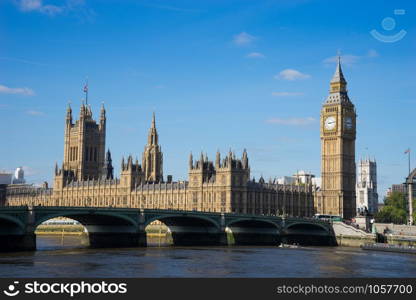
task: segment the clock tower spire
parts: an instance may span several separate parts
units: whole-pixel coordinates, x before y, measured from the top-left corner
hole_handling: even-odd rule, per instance
[[[338,56],[336,69],[332,79],[330,83],[330,92],[333,93],[338,92],[342,92],[346,93],[347,91],[346,87],[347,83],[344,77],[341,66],[341,60],[340,56]]]
[[[353,218],[356,214],[355,189],[355,150],[356,128],[356,116],[354,104],[350,100],[348,96],[347,83],[344,77],[341,66],[341,60],[338,55],[336,70],[330,82],[330,92],[321,109],[321,124],[320,128],[321,146],[321,168],[322,184],[321,193],[318,199],[318,211],[322,214],[337,215],[346,218]]]

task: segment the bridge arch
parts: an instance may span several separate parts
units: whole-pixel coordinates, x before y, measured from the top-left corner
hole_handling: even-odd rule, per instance
[[[51,219],[59,217],[66,217],[77,221],[84,226],[88,234],[83,235],[81,236],[82,242],[94,248],[111,247],[131,247],[140,245],[143,237],[139,234],[139,226],[137,221],[127,215],[124,215],[116,211],[101,211],[75,208],[67,209],[57,208],[55,209],[47,209],[38,211],[35,223],[35,228],[44,222]]]
[[[226,223],[226,228],[228,236],[229,243],[236,245],[271,245],[275,246],[279,244],[281,240],[281,227],[275,222],[265,219],[260,220],[255,218],[237,218],[239,219],[231,220]]]
[[[25,224],[19,219],[12,216],[7,215],[3,214],[0,214],[0,232],[4,234],[7,230],[7,233],[12,234],[23,234],[25,231]]]
[[[27,233],[27,227],[25,223],[20,219],[14,216],[12,211],[10,215],[0,214],[0,252],[4,252],[24,250],[33,250],[36,245],[36,241],[34,233]],[[26,214],[22,216],[26,218],[28,217]]]
[[[306,230],[310,229],[308,230],[314,231],[315,230],[328,232],[328,227],[323,225],[324,224],[315,223],[299,222],[295,222],[297,223],[292,223],[287,225],[285,228],[286,230],[291,229],[305,228]]]
[[[184,214],[179,214],[175,215],[160,215],[152,217],[145,221],[145,227],[154,221],[158,220],[164,223],[167,222],[172,223],[176,223],[173,221],[181,221],[179,220],[185,221],[185,220],[201,222],[214,227],[218,229],[220,228],[220,225],[211,218],[204,216],[199,216]]]
[[[108,224],[114,221],[118,224],[122,224],[134,226],[137,230],[138,224],[134,220],[124,215],[110,212],[83,211],[76,212],[72,211],[63,211],[61,212],[53,212],[50,214],[43,215],[43,216],[36,220],[35,227],[39,226],[39,225],[48,220],[59,217],[65,217],[73,219],[79,222],[85,226],[89,225],[91,223],[98,225]]]
[[[167,226],[172,237],[173,245],[178,246],[198,246],[219,245],[224,243],[225,233],[221,231],[220,224],[213,219],[203,215],[185,214],[158,214],[146,219],[145,226],[151,225],[150,224],[155,221],[159,221]]]
[[[325,226],[325,224],[302,222],[296,222],[287,225],[283,231],[283,243],[306,245],[317,245],[321,246],[328,245],[336,245],[335,237],[333,232],[329,226]]]
[[[227,227],[234,226],[238,224],[241,224],[253,222],[253,224],[262,225],[264,224],[265,225],[267,224],[277,228],[280,232],[281,228],[281,226],[276,222],[269,220],[262,220],[250,218],[245,218],[244,217],[240,218],[231,220],[228,222],[226,224]]]

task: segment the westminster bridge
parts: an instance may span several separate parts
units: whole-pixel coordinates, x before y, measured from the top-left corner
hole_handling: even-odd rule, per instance
[[[155,209],[84,207],[14,206],[0,207],[0,251],[36,250],[36,236],[35,231],[38,225],[50,219],[57,217],[68,217],[81,223],[88,233],[90,247],[94,248],[117,247],[147,247],[147,241],[145,227],[154,221],[159,220],[170,229],[174,246],[254,245],[277,245],[281,243],[297,243],[301,245],[332,245],[336,244],[332,227],[328,222],[307,218],[302,218],[222,213]]]

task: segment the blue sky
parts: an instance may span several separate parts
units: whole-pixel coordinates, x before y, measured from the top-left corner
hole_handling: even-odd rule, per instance
[[[319,117],[321,105],[328,93],[329,83],[335,68],[334,58],[338,50],[342,54],[344,74],[348,82],[349,93],[358,113],[356,158],[369,155],[376,158],[378,165],[379,194],[383,194],[389,185],[402,182],[407,172],[407,161],[403,151],[410,147],[416,154],[416,136],[414,121],[416,98],[414,87],[415,75],[415,19],[416,5],[411,1],[167,1],[113,0],[0,0],[0,127],[2,134],[0,153],[0,169],[11,170],[20,165],[25,166],[27,179],[31,182],[51,181],[55,161],[62,163],[64,118],[67,103],[70,99],[76,116],[83,96],[84,78],[89,77],[89,99],[96,117],[103,100],[107,109],[107,146],[112,150],[117,175],[122,155],[130,154],[141,157],[151,119],[151,113],[155,110],[164,159],[164,174],[173,174],[175,179],[186,179],[188,155],[191,150],[197,157],[202,149],[212,160],[218,148],[224,155],[231,147],[239,157],[247,147],[253,177],[277,177],[292,174],[300,169],[320,175]],[[407,35],[393,43],[382,42],[369,34],[374,29],[389,37],[404,29]],[[394,9],[405,9],[404,14],[394,14]]]

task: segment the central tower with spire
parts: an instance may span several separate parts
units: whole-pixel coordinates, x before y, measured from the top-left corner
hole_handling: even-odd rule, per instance
[[[347,84],[342,71],[340,57],[338,56],[337,66],[330,84],[330,93],[322,107],[320,122],[321,152],[321,166],[322,186],[318,204],[318,211],[322,214],[337,215],[347,219],[356,216],[355,185],[355,178],[356,174],[355,159],[356,119],[355,107],[348,97]]]
[[[151,126],[149,130],[148,137],[148,141],[145,147],[142,159],[142,165],[146,182],[163,182],[163,154],[160,146],[158,143],[158,135],[156,127],[155,114],[153,112]]]

